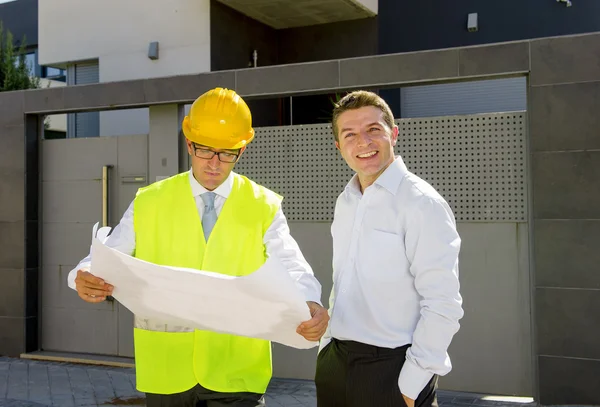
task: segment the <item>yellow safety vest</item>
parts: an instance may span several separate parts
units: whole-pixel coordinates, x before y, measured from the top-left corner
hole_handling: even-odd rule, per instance
[[[189,173],[186,172],[140,189],[134,201],[134,226],[136,238],[135,257],[156,264],[199,269],[237,276],[248,275],[265,263],[266,255],[263,238],[281,203],[280,196],[240,175],[234,174],[233,188],[222,209],[208,241],[205,242],[201,223],[189,181]],[[134,328],[134,336],[137,389],[142,392],[170,394],[186,391],[198,384],[210,390],[221,392],[247,392],[264,393],[272,376],[271,345],[269,341],[199,330],[187,332],[165,332]]]

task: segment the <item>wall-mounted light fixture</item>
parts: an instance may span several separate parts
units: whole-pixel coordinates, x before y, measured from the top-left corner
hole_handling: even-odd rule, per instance
[[[155,42],[150,42],[148,52],[148,58],[152,60],[156,60],[159,59],[159,44],[156,40]]]
[[[478,13],[471,13],[469,14],[468,15],[467,28],[469,32],[474,32],[478,31]]]
[[[572,6],[572,2],[569,0],[555,0],[558,2],[565,3],[567,8]]]

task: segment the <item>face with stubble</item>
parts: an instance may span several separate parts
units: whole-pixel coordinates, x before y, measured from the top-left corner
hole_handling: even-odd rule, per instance
[[[340,114],[337,120],[338,135],[336,145],[345,161],[358,174],[362,192],[375,181],[395,159],[394,148],[397,142],[398,134],[398,127],[390,128],[384,118],[384,112],[375,106],[366,106],[360,108],[348,110]]]

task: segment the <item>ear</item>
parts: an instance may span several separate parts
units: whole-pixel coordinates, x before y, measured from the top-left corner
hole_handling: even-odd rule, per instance
[[[394,126],[392,130],[392,144],[394,147],[397,143],[397,141],[399,134],[399,130],[397,126]]]
[[[337,149],[341,151],[340,148],[339,142],[337,141],[335,141],[335,145]]]
[[[188,139],[186,137],[186,144],[188,152],[189,155],[192,156],[194,155],[194,151],[193,149],[192,142]]]

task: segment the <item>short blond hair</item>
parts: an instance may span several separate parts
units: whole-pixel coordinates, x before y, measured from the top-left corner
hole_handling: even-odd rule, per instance
[[[349,110],[358,109],[363,107],[372,106],[381,110],[384,114],[384,118],[385,122],[391,130],[395,126],[393,114],[388,104],[378,95],[372,92],[360,90],[358,91],[354,91],[346,95],[337,103],[335,105],[332,118],[332,128],[336,142],[339,141],[339,129],[337,123],[339,116],[343,113]]]

